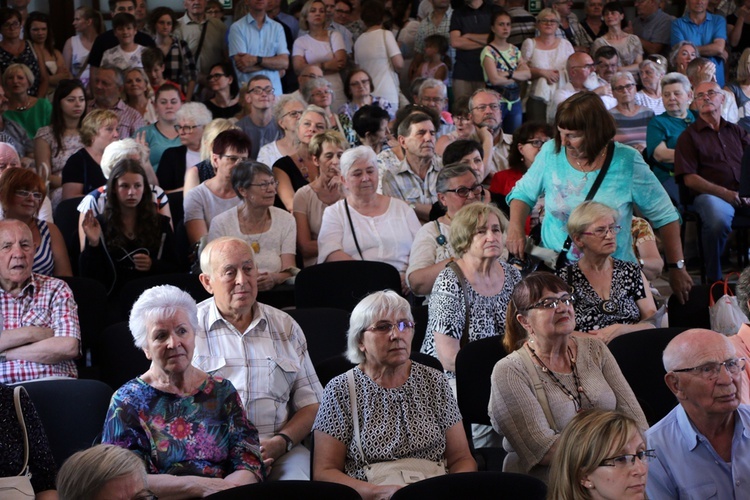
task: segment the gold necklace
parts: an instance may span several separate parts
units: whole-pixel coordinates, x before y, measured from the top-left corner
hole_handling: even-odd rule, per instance
[[[599,158],[604,156],[606,153],[606,149],[591,163],[585,162],[592,167],[589,171],[584,169],[582,164],[578,158],[573,158],[577,166],[580,171],[584,172],[583,180],[584,184],[588,179],[588,174],[596,170],[597,169],[596,164]]]

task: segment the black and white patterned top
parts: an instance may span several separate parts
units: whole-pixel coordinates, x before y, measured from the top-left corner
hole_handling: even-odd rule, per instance
[[[615,324],[635,324],[641,320],[641,314],[636,301],[646,297],[640,266],[635,263],[617,259],[613,259],[613,267],[612,282],[610,292],[610,300],[615,309],[614,313],[606,313],[601,309],[602,299],[592,287],[577,263],[571,265],[557,272],[559,276],[575,289],[573,295],[577,298],[574,306],[576,321],[576,330],[586,332],[603,328]]]
[[[395,388],[383,388],[378,385],[358,367],[353,368],[358,406],[361,444],[369,464],[404,458],[421,458],[437,462],[444,458],[446,447],[446,431],[462,419],[452,392],[443,374],[436,370],[413,362],[410,374],[403,386]],[[356,479],[365,480],[364,463],[353,439],[353,425],[347,374],[345,373],[331,380],[326,386],[313,428],[331,436],[346,445],[347,452],[343,472]]]
[[[458,277],[450,267],[446,267],[437,277],[430,296],[428,321],[425,338],[420,351],[437,358],[434,331],[460,340],[463,333],[466,315],[464,297]],[[493,296],[485,296],[476,292],[469,282],[467,285],[470,309],[469,342],[492,336],[504,335],[507,306],[514,288],[521,279],[520,273],[516,268],[504,261],[500,261],[505,275],[503,287],[499,293]],[[455,378],[455,372],[445,371],[448,378]]]

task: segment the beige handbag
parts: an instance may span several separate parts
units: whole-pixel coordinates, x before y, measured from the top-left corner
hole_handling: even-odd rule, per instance
[[[414,483],[429,478],[447,474],[447,470],[443,461],[435,462],[426,459],[412,458],[405,458],[371,464],[368,463],[362,449],[361,445],[354,375],[353,370],[349,370],[347,374],[353,423],[353,438],[360,455],[365,464],[365,474],[368,482],[373,484],[404,485]]]
[[[21,391],[26,392],[22,386],[17,386],[14,390],[14,403],[18,421],[21,427],[24,438],[24,463],[20,473],[16,476],[13,476],[0,478],[0,498],[4,500],[26,500],[35,498],[35,494],[30,481],[31,477],[28,466],[29,450],[28,437],[20,401],[20,397]]]

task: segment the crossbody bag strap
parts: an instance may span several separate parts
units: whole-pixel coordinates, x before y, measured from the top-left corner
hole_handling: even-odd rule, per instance
[[[508,68],[511,69],[515,70],[505,57],[503,55],[500,51],[490,44],[485,45],[489,47],[491,51],[492,51],[500,57]]]
[[[589,201],[593,199],[604,179],[612,161],[614,152],[614,142],[609,142],[608,148],[604,163],[584,201]],[[570,249],[572,244],[572,240],[570,236],[568,236],[565,241],[558,257],[558,268],[562,267],[561,262],[567,258],[567,254]]]
[[[27,430],[21,404],[20,396],[22,392],[26,393],[28,398],[28,394],[23,386],[17,386],[14,390],[14,402],[17,418],[24,437],[24,463],[21,471],[17,476],[22,476],[26,474],[28,465],[29,455],[29,447]]]
[[[557,425],[551,411],[542,383],[532,359],[525,346],[523,346],[517,351],[526,370],[529,374],[532,380],[533,385],[536,398],[542,408],[550,428],[554,430],[557,434],[559,432]]]
[[[456,275],[460,284],[463,296],[465,308],[465,322],[460,341],[460,348],[463,348],[469,341],[470,306],[467,284],[466,283],[466,278],[459,266],[455,261],[452,261],[447,264],[454,272]]]
[[[350,399],[350,404],[353,422],[353,439],[357,449],[358,450],[363,462],[369,466],[362,449],[360,435],[357,400],[354,375],[354,369],[352,369],[347,372],[347,377]]]
[[[359,245],[355,230],[351,216],[349,207],[346,198],[343,199],[344,203],[345,209],[352,234],[357,250],[360,256],[363,261],[365,260],[362,253],[361,249]]]
[[[205,40],[207,29],[209,22],[207,19],[203,24],[201,34],[194,58],[197,64],[198,59],[199,59],[202,48]]]

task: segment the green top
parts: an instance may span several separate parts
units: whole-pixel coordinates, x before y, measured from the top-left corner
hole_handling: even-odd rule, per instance
[[[3,114],[4,118],[11,120],[22,126],[27,132],[31,138],[35,137],[38,129],[51,124],[51,119],[52,105],[47,99],[39,98],[35,104],[29,109],[22,111],[7,111]]]

